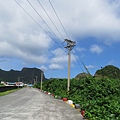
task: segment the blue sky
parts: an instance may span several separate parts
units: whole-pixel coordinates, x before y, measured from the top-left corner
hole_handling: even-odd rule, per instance
[[[71,78],[73,78],[78,74],[84,71],[85,73],[85,69],[80,60],[82,60],[92,75],[99,69],[107,65],[113,65],[120,68],[120,55],[119,51],[120,41],[120,0],[58,0],[16,0],[30,15],[26,14],[24,10],[13,0],[5,0],[0,2],[0,46],[0,68],[7,71],[11,69],[20,70],[24,67],[32,68],[35,67],[44,70],[44,73],[47,78],[55,78],[53,77],[67,78],[68,60],[67,50],[63,47],[67,45],[66,44],[63,39],[68,39],[76,41],[76,45],[73,49],[71,55]],[[66,34],[51,6],[52,4],[67,33]],[[32,5],[35,9],[35,10],[30,6]],[[44,11],[41,6],[41,4],[44,8]],[[50,21],[49,16],[51,19]],[[56,30],[55,25],[57,28]]]

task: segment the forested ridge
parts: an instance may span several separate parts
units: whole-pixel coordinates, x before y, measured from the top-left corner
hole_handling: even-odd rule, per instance
[[[38,83],[40,81],[41,77],[41,72],[43,72],[39,69],[35,68],[25,68],[25,67],[20,71],[16,70],[12,70],[12,69],[9,71],[5,71],[0,69],[0,81],[10,82],[14,82],[18,81],[19,78],[19,81],[26,83],[34,83],[34,80],[35,82],[37,78]],[[43,80],[45,80],[45,76],[43,74]]]

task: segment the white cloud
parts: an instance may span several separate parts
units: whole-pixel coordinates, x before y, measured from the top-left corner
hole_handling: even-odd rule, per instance
[[[63,23],[67,29],[68,33],[71,35],[72,39],[74,39],[78,37],[82,37],[91,36],[98,38],[102,41],[103,39],[101,38],[105,38],[104,39],[103,43],[104,41],[107,45],[108,42],[115,42],[120,41],[119,39],[120,35],[118,34],[120,30],[120,18],[117,16],[120,15],[116,12],[120,11],[118,5],[114,1],[114,5],[113,3],[109,3],[109,1],[101,0],[73,0],[75,1],[68,0],[64,1],[64,5],[63,6],[63,1],[57,1],[53,0],[53,3],[56,9],[59,14],[60,18],[62,19]],[[66,10],[66,6],[67,4],[67,8]],[[61,9],[62,6],[62,11]],[[111,38],[113,39],[110,39]]]
[[[57,70],[55,69],[59,70],[57,69],[63,69],[65,67],[62,65],[56,64],[53,64],[49,65],[49,68],[53,70]]]
[[[13,56],[21,59],[25,61],[26,62],[43,64],[43,63],[47,62],[47,59],[48,51],[53,44],[54,46],[53,42],[50,37],[45,34],[43,30],[38,27],[34,21],[30,19],[27,15],[16,3],[12,1],[8,4],[8,1],[3,1],[5,2],[1,2],[0,7],[0,15],[2,15],[0,22],[0,45],[1,43],[0,52],[0,56],[13,57]],[[35,17],[36,19],[36,16],[32,16]],[[21,3],[23,2],[21,1],[20,1]],[[29,7],[28,10],[29,12]],[[24,5],[25,7],[25,4]]]
[[[95,68],[97,66],[89,65],[85,67],[88,69]]]
[[[46,71],[49,69],[45,66],[43,64],[40,68],[41,70]]]
[[[90,47],[90,51],[93,53],[95,53],[99,54],[103,52],[103,48],[102,47],[95,44]]]
[[[52,51],[51,51],[54,57],[50,60],[50,63],[49,68],[52,69],[62,69],[66,66],[68,59],[67,52],[66,54],[65,49],[59,48],[57,49],[56,49]]]
[[[66,63],[68,59],[67,54],[65,51],[65,49],[59,48],[56,49],[52,51],[50,52],[52,52],[54,56],[51,60],[50,62],[53,63],[58,63],[56,64],[60,63],[58,64],[65,63]]]
[[[66,49],[59,48],[52,51],[52,52],[54,56],[50,61],[50,65],[49,68],[52,69],[53,68],[54,69],[58,69],[58,68],[62,69],[68,66],[68,55],[67,51],[64,50]],[[78,60],[78,58],[75,54],[71,53],[71,63],[73,67],[74,61],[75,63],[77,58]]]
[[[86,51],[86,49],[82,47],[77,47],[76,50],[80,52],[82,52]]]

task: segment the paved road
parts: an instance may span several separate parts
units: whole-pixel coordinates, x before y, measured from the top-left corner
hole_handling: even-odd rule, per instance
[[[45,94],[41,92],[40,91],[33,88],[25,88],[13,93],[12,93],[8,95],[0,97],[0,120],[83,120],[79,112],[75,109],[70,106],[61,100],[54,99],[52,96]]]

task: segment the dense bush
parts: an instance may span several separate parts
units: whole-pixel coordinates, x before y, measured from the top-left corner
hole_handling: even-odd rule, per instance
[[[86,113],[85,116],[90,120],[120,120],[120,80],[118,79],[110,79],[104,78],[98,79],[90,77],[88,78],[86,78],[78,80],[73,79],[71,80],[70,91],[68,95],[66,91],[67,89],[67,79],[61,80],[54,79],[43,82],[43,90],[53,93],[56,95],[60,95],[62,97],[68,97],[68,99],[70,99],[74,101],[74,103],[78,103],[81,105],[81,109],[85,109]],[[35,85],[36,87],[40,86],[40,83],[39,85]]]

